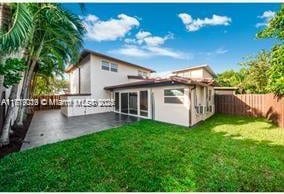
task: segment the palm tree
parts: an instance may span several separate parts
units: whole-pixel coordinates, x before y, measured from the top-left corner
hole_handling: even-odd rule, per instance
[[[13,52],[17,52],[19,48],[23,47],[27,38],[29,34],[29,30],[32,25],[32,18],[26,4],[9,4],[1,3],[0,6],[0,64],[3,64],[4,58],[11,54]],[[8,108],[4,124],[0,138],[0,146],[4,144],[5,145],[9,143],[10,123],[14,109],[11,105]],[[18,87],[18,83],[11,87],[10,95],[9,99],[15,99],[17,95]],[[3,86],[5,77],[2,73],[0,76],[0,93],[2,97],[2,95],[4,88]]]
[[[50,71],[56,70],[58,66],[63,66],[70,62],[74,62],[78,59],[80,50],[82,46],[83,40],[82,38],[85,32],[85,30],[80,19],[76,16],[66,11],[58,4],[45,3],[43,4],[27,4],[27,7],[32,16],[32,22],[33,24],[26,42],[25,53],[26,64],[28,68],[24,75],[23,84],[21,91],[21,100],[30,96],[31,84],[37,70],[41,68],[42,66],[47,65],[51,66]],[[8,107],[8,111],[3,130],[4,133],[0,139],[0,145],[6,145],[9,141],[10,123],[13,115],[8,113],[13,112],[13,107]],[[24,118],[26,112],[26,108],[22,106],[19,109],[17,120],[17,125],[22,126]],[[17,85],[15,85],[11,91],[18,91],[15,89]],[[15,98],[16,94],[9,97],[11,98]],[[15,41],[10,41],[10,43],[15,43]]]
[[[45,4],[35,5],[31,8],[34,12],[34,24],[28,50],[29,55],[27,61],[29,69],[26,74],[24,80],[23,88],[21,92],[21,97],[22,99],[30,97],[31,94],[30,90],[32,81],[34,76],[35,70],[40,68],[40,66],[49,64],[56,69],[56,65],[61,65],[63,68],[65,64],[78,61],[79,53],[83,43],[83,39],[82,38],[85,32],[85,29],[79,17],[72,14],[65,10],[58,4],[50,4]],[[21,107],[18,112],[17,123],[18,126],[22,126],[25,118],[25,114],[27,111],[25,107]]]
[[[13,52],[17,52],[20,47],[24,46],[26,40],[29,34],[29,30],[32,24],[32,17],[29,11],[27,4],[12,4],[0,3],[0,63],[2,63],[5,56],[9,55]],[[0,74],[0,95],[3,91],[4,76]]]

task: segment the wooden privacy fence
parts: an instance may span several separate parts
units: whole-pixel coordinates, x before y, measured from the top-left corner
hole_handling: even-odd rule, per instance
[[[264,117],[270,120],[279,126],[284,128],[284,97],[277,97],[273,94],[242,94],[240,95],[215,95],[215,106],[216,112],[221,113],[236,115],[240,115],[260,117]]]
[[[35,96],[32,98],[38,101],[38,105],[34,105],[33,108],[34,111],[41,110],[58,109],[59,109],[62,107],[57,103],[61,96],[59,95],[48,95],[46,96]]]

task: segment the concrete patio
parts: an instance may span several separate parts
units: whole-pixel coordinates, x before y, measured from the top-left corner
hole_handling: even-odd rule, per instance
[[[141,119],[136,117],[111,112],[80,116],[72,117],[68,118],[61,114],[60,110],[47,110],[45,111],[37,111],[34,115],[23,144],[20,150],[25,150],[47,144],[58,142],[63,140],[75,138],[84,135],[97,132],[115,127],[120,126],[124,124],[134,122]]]

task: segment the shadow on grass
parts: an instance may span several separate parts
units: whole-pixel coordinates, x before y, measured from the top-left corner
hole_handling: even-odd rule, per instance
[[[174,125],[146,120],[114,129],[50,145],[44,146],[24,152],[11,155],[0,161],[0,191],[283,191],[284,167],[283,145],[271,145],[271,141],[257,141],[249,138],[237,139],[243,134],[230,134],[230,130],[239,129],[240,131],[245,130],[249,127],[265,127],[270,125],[261,120],[248,119],[244,117],[235,117],[220,115],[216,115],[205,122],[191,129]]]

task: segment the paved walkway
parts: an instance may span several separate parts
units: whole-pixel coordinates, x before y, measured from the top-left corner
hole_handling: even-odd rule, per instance
[[[34,115],[27,133],[23,144],[20,150],[25,150],[47,144],[53,143],[67,139],[69,139],[96,132],[119,126],[126,123],[130,123],[139,120],[139,118],[134,117],[120,114],[112,112],[72,117],[68,118],[61,114],[60,110],[48,110],[44,111],[37,111]]]

